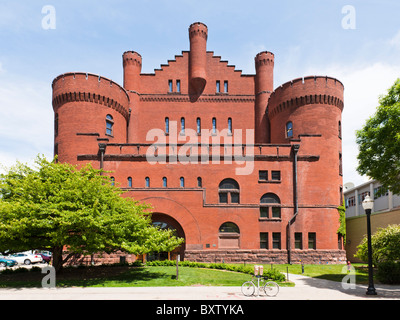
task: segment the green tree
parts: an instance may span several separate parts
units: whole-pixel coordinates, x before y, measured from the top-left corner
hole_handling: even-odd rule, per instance
[[[371,238],[372,252],[372,256],[373,264],[376,265],[383,262],[392,262],[400,260],[400,225],[390,225],[385,228],[380,228],[373,234]],[[367,236],[365,236],[358,247],[355,256],[356,257],[363,261],[368,261],[368,253]]]
[[[6,174],[0,174],[0,252],[15,252],[36,249],[44,249],[53,252],[53,264],[57,271],[61,270],[63,264],[74,254],[83,254],[87,255],[100,252],[111,253],[119,250],[134,254],[142,254],[154,251],[171,251],[182,243],[183,239],[177,238],[171,230],[160,230],[151,224],[151,215],[149,206],[137,202],[129,198],[124,198],[120,189],[114,186],[107,175],[102,175],[102,171],[95,169],[89,164],[79,169],[69,164],[50,162],[44,158],[37,156],[35,169],[23,164],[19,163],[8,170]],[[69,252],[68,256],[63,255],[63,248]]]
[[[382,192],[388,189],[395,193],[400,193],[400,129],[400,79],[397,79],[393,86],[388,90],[388,94],[379,98],[379,105],[374,116],[369,118],[363,128],[356,133],[356,141],[359,147],[359,152],[358,156],[359,164],[357,170],[360,174],[368,176],[379,181],[383,185]]]

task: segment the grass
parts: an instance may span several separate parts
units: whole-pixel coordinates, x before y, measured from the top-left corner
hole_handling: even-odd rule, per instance
[[[179,278],[176,280],[176,267],[170,266],[146,266],[142,267],[124,266],[115,266],[111,267],[100,266],[96,267],[76,268],[65,268],[62,273],[56,275],[56,283],[57,287],[70,287],[74,286],[83,287],[143,287],[166,286],[241,286],[243,282],[251,279],[250,275],[241,273],[222,270],[208,269],[187,267],[179,266]],[[0,274],[0,288],[41,287],[42,278],[46,275],[42,274],[39,269],[35,272],[28,272],[4,274]],[[342,273],[344,265],[304,265],[304,275],[315,278],[326,279],[341,282],[346,273]],[[354,264],[358,284],[368,283],[368,271],[366,266],[361,264]],[[302,274],[302,269],[300,264],[294,265],[273,265],[273,267],[286,275],[287,272],[297,274]],[[289,286],[293,286],[293,283],[279,283],[280,285]],[[271,267],[271,265],[264,265],[264,271]]]

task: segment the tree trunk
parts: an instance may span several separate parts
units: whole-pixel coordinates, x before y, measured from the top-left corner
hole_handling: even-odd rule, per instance
[[[59,271],[60,272],[61,272],[63,264],[63,259],[62,255],[63,247],[54,247],[52,252],[53,256],[52,258],[53,260],[53,266],[58,274]]]

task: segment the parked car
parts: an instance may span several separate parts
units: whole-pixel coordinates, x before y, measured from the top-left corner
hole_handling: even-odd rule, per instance
[[[41,260],[43,260],[41,256],[37,254],[20,253],[16,253],[9,256],[12,260],[16,260],[19,263],[29,265],[32,263],[38,263],[43,261]]]
[[[0,267],[12,267],[16,265],[17,263],[17,261],[12,259],[2,258],[0,258]]]
[[[40,253],[38,254],[42,257],[43,261],[43,262],[48,263],[50,263],[52,256],[50,255],[48,255]]]

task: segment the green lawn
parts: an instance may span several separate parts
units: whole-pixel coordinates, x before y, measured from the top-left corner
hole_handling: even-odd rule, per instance
[[[75,268],[68,268],[56,276],[56,283],[58,287],[80,286],[83,287],[128,287],[161,286],[194,286],[198,285],[209,286],[241,286],[243,282],[251,279],[251,275],[240,273],[221,270],[186,267],[180,266],[178,281],[176,278],[176,267],[170,266],[150,266],[141,267],[115,266],[113,267]],[[37,271],[35,272],[30,272],[6,274],[0,274],[0,287],[41,287],[41,281],[44,275]],[[304,275],[312,277],[337,281],[341,281],[346,274],[342,272],[344,265],[304,265]],[[365,265],[355,264],[357,283],[368,283],[368,272]],[[287,270],[291,273],[298,274],[302,274],[302,270],[301,265],[272,265],[286,276]],[[271,268],[271,265],[264,265],[264,270]],[[293,285],[293,283],[279,283],[288,286]]]

